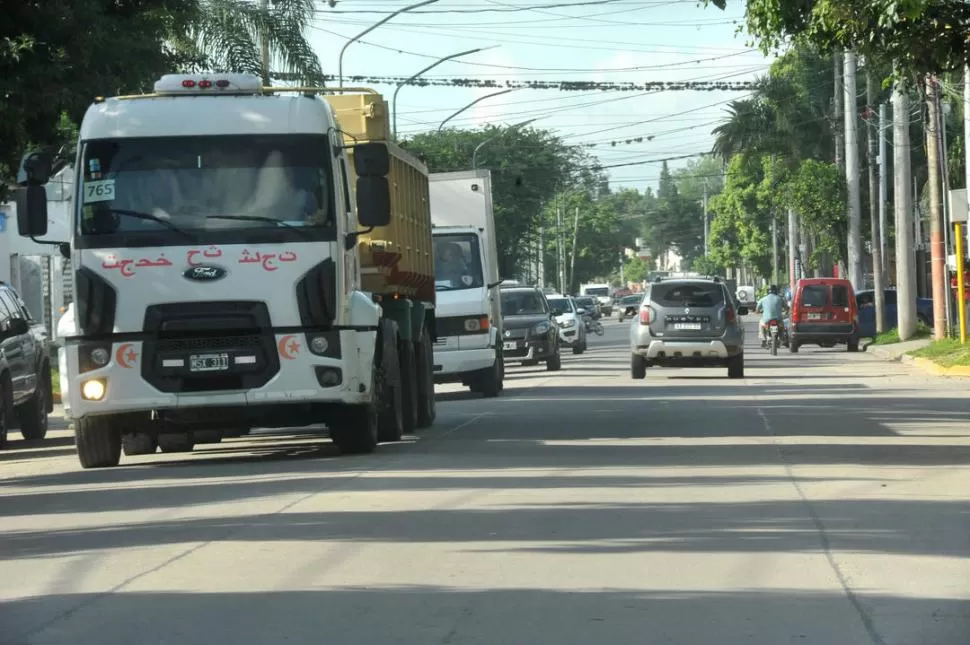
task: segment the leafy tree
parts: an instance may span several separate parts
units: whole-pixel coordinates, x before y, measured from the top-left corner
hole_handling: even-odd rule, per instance
[[[694,197],[698,184],[687,185],[691,191],[690,197],[680,193],[680,185],[686,177],[681,175],[681,182],[670,171],[665,162],[662,167],[656,196],[651,195],[645,200],[647,207],[644,212],[642,231],[647,245],[655,258],[673,247],[678,252],[684,263],[689,264],[695,258],[703,254],[703,208],[699,198]]]
[[[762,184],[765,178],[765,169],[760,156],[753,154],[740,154],[734,156],[729,163],[723,192],[711,200],[711,208],[715,215],[710,228],[710,259],[721,267],[736,268],[749,265],[765,277],[770,272],[771,258],[770,222],[775,206],[765,202]]]
[[[786,203],[798,213],[804,226],[812,233],[818,234],[819,244],[810,260],[815,267],[822,256],[838,257],[847,263],[847,250],[845,242],[847,238],[847,224],[845,214],[845,208],[847,189],[844,175],[838,166],[832,163],[808,159],[801,163],[797,171],[788,178],[782,190],[782,201]]]

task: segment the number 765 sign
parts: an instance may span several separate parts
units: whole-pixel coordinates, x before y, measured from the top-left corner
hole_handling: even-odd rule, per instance
[[[106,180],[91,181],[83,184],[83,200],[85,204],[113,200],[115,196],[115,179],[104,179]]]

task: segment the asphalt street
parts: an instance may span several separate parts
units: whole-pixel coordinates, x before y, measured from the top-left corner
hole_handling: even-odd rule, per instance
[[[0,456],[0,643],[16,645],[348,644],[649,645],[966,645],[970,640],[970,439],[966,381],[932,377],[869,355],[813,348],[772,358],[749,337],[744,380],[727,380],[726,369],[649,370],[646,381],[630,380],[627,325],[610,321],[585,356],[567,355],[562,372],[512,367],[502,398],[485,400],[451,386],[439,388],[438,420],[434,428],[365,457],[338,457],[327,439],[306,431],[261,432],[182,455],[129,458],[117,469],[82,471],[76,462],[69,430],[58,430],[39,447],[15,441]]]

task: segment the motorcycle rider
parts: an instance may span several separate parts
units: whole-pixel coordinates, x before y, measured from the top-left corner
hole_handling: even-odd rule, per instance
[[[761,313],[761,319],[759,325],[760,337],[762,341],[762,347],[766,346],[768,335],[768,325],[772,320],[776,320],[783,325],[783,316],[788,310],[788,306],[784,299],[778,294],[778,287],[775,285],[770,285],[768,292],[757,304],[756,309],[756,313]]]

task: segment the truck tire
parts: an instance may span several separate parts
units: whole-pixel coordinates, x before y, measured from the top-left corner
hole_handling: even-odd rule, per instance
[[[481,370],[476,376],[477,384],[477,390],[482,393],[484,398],[494,398],[498,396],[502,389],[501,385],[502,381],[502,367],[500,355],[496,352],[495,360],[492,366]]]
[[[85,469],[111,467],[117,466],[120,460],[122,444],[122,440],[120,430],[112,417],[108,416],[98,416],[79,419],[75,421],[75,442],[78,456],[81,466]]]
[[[146,455],[155,454],[158,448],[158,436],[154,434],[144,433],[126,433],[122,435],[122,447],[123,451],[126,456]]]
[[[411,341],[403,340],[398,343],[398,352],[400,372],[400,378],[402,405],[402,415],[403,423],[402,428],[404,433],[411,433],[417,428],[418,402],[418,377],[415,346]]]
[[[375,401],[365,404],[347,406],[342,415],[330,425],[330,438],[336,446],[341,454],[368,454],[374,452],[378,444],[379,423],[378,414],[378,407]]]
[[[42,370],[38,377],[37,386],[34,393],[27,401],[16,408],[16,413],[20,424],[21,434],[26,441],[39,441],[44,439],[48,430],[48,414],[50,395],[50,378],[44,378]]]
[[[216,429],[218,430],[210,430],[194,431],[192,435],[195,444],[215,444],[220,443],[223,437],[223,431]]]
[[[194,447],[194,438],[192,433],[162,433],[158,435],[158,446],[163,453],[180,453],[191,452]]]
[[[381,343],[380,366],[375,371],[378,375],[377,388],[379,409],[378,432],[378,442],[399,442],[403,434],[403,403],[400,364],[397,349],[397,326],[389,322],[382,327],[382,332],[379,337]]]
[[[433,424],[436,417],[436,407],[434,383],[433,356],[433,347],[429,331],[425,328],[416,353],[418,394],[417,401],[417,428],[427,428]]]

